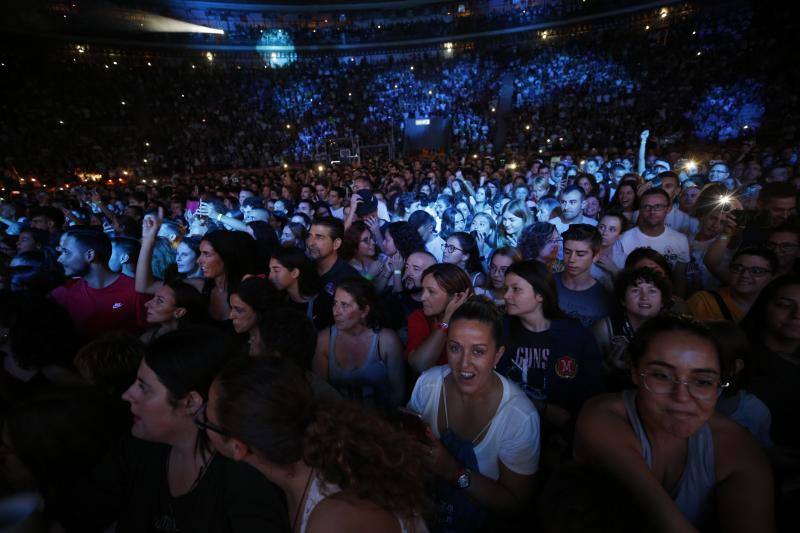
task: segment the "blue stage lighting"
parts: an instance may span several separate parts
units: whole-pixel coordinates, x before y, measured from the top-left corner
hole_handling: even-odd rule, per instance
[[[297,60],[297,55],[292,38],[287,31],[279,29],[272,29],[262,34],[256,47],[256,49],[266,63],[272,68],[283,67],[292,63]]]

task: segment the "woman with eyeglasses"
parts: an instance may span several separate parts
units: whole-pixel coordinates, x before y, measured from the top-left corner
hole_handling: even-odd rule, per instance
[[[136,380],[122,396],[130,404],[133,417],[132,438],[126,442],[117,463],[121,492],[116,532],[168,531],[217,532],[264,531],[288,531],[284,504],[277,488],[250,468],[232,461],[217,453],[205,433],[195,422],[208,399],[208,391],[215,375],[231,355],[232,344],[226,335],[207,328],[186,328],[162,335],[149,345],[137,373]]]
[[[342,258],[357,270],[365,278],[372,281],[381,282],[379,289],[382,289],[388,279],[381,275],[386,268],[387,256],[378,254],[374,236],[365,222],[361,221],[356,221],[345,231],[342,245],[340,250]]]
[[[285,358],[248,359],[235,360],[223,368],[212,384],[203,422],[215,449],[280,487],[285,498],[284,517],[293,533],[336,533],[350,531],[362,531],[374,533],[428,533],[420,515],[428,509],[420,445],[385,421],[346,402],[331,404],[316,404],[312,389],[302,371]],[[241,528],[236,531],[285,531],[263,528]]]
[[[448,237],[446,242],[442,245],[443,253],[443,263],[455,264],[464,270],[469,276],[473,287],[482,285],[485,281],[485,275],[483,272],[476,240],[473,236],[465,232],[455,232]]]
[[[628,488],[651,519],[642,529],[668,532],[717,531],[728,532],[775,531],[773,484],[769,463],[755,439],[736,423],[715,412],[718,397],[727,385],[724,377],[730,375],[717,344],[706,328],[698,323],[674,316],[652,318],[639,329],[629,347],[632,379],[637,389],[590,399],[581,411],[576,426],[575,457],[580,461],[602,466]]]
[[[505,308],[505,303],[504,296],[506,291],[505,278],[505,273],[510,266],[522,260],[522,256],[520,252],[517,248],[509,247],[504,247],[496,249],[492,254],[489,263],[490,265],[489,274],[483,286],[475,286],[475,293],[490,298],[498,307]]]
[[[773,278],[778,268],[778,259],[771,250],[763,246],[750,246],[739,249],[732,257],[729,268],[730,272],[730,281],[728,285],[720,288],[701,291],[694,294],[687,302],[692,315],[697,319],[703,321],[725,321],[737,323],[742,319],[758,296],[760,292]]]

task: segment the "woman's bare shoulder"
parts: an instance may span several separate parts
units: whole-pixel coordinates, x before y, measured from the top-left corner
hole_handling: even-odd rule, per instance
[[[365,531],[380,533],[400,533],[401,529],[398,519],[390,512],[368,501],[347,495],[343,493],[339,493],[326,498],[316,505],[309,519],[307,527],[307,533],[354,533]]]

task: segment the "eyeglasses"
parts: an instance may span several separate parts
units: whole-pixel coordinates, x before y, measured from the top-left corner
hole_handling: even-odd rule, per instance
[[[463,250],[453,245],[445,243],[442,244],[442,249],[443,251],[447,251],[449,253],[453,253],[454,251],[458,251],[463,253]]]
[[[648,205],[644,204],[646,205],[641,205],[641,210],[646,211],[644,210],[650,211],[659,212],[667,208],[667,205],[665,204]]]
[[[766,246],[772,250],[779,250],[782,252],[789,252],[797,248],[798,248],[799,244],[791,243],[776,243],[767,241]]]
[[[644,371],[639,374],[642,378],[645,389],[654,394],[661,395],[672,394],[676,386],[685,385],[690,395],[697,400],[709,400],[718,398],[724,388],[726,388],[731,384],[710,379],[706,377],[694,377],[687,380],[679,379],[667,373],[660,371]]]
[[[206,402],[195,415],[194,420],[195,425],[202,430],[206,431],[212,431],[226,437],[230,437],[230,433],[216,425],[209,423],[207,417],[207,404]]]
[[[773,272],[772,270],[766,268],[760,267],[749,267],[739,264],[732,264],[729,268],[730,272],[734,274],[741,274],[746,272],[755,277],[765,276]]]
[[[493,274],[501,275],[505,275],[506,271],[507,271],[508,267],[497,267],[491,264],[490,269],[490,273]]]
[[[554,245],[559,244],[563,242],[563,238],[559,237],[555,238],[551,238],[544,242],[549,245]]]

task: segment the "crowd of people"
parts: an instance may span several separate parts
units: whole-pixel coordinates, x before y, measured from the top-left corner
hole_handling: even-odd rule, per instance
[[[0,212],[0,522],[37,532],[405,532],[562,531],[765,532],[795,530],[800,481],[800,224],[800,138],[792,124],[797,102],[784,89],[793,72],[769,70],[782,60],[777,55],[745,68],[764,33],[747,31],[748,15],[716,19],[703,30],[704,54],[716,57],[701,73],[680,71],[678,57],[696,46],[684,24],[680,42],[627,50],[620,36],[601,35],[594,50],[579,41],[506,58],[495,52],[376,66],[325,59],[295,63],[276,74],[215,59],[205,66],[151,61],[135,68],[78,61],[5,87],[15,97],[0,100],[0,137],[8,148]],[[291,163],[314,154],[325,137],[345,134],[375,141],[389,139],[393,121],[426,116],[453,118],[454,149],[448,153],[377,157],[331,164]],[[759,133],[695,138],[692,109],[712,83],[760,93],[766,106]],[[511,119],[494,118],[502,80],[512,80]],[[505,152],[493,150],[493,134],[510,120],[516,129]],[[56,181],[78,168],[99,173],[99,179]],[[723,119],[704,115],[714,131],[728,131]],[[736,97],[711,91],[720,100],[736,113]],[[782,46],[780,27],[762,53]],[[761,83],[731,82],[745,73]]]
[[[662,531],[770,531],[791,526],[799,471],[796,388],[800,385],[800,226],[797,221],[798,143],[766,148],[747,144],[684,167],[685,154],[661,155],[643,131],[637,148],[612,157],[595,152],[541,160],[536,152],[517,153],[514,167],[489,157],[379,160],[324,169],[280,168],[242,173],[174,176],[157,184],[29,188],[1,206],[2,247],[3,453],[3,492],[38,491],[46,518],[68,531],[139,531],[344,530],[356,523],[375,531],[509,531],[526,529],[639,531],[643,520]],[[614,512],[613,499],[627,501],[625,513]]]
[[[631,133],[646,125],[657,132],[661,147],[686,144],[697,136],[712,142],[726,141],[791,127],[798,106],[790,97],[794,71],[777,66],[781,46],[770,29],[752,26],[752,12],[744,9],[721,14],[698,11],[661,29],[631,31],[627,26],[603,28],[566,39],[555,37],[510,47],[505,41],[433,57],[420,55],[374,62],[358,57],[300,56],[283,68],[264,68],[264,64],[219,53],[210,61],[199,51],[195,57],[103,49],[86,45],[54,53],[29,47],[3,59],[2,72],[18,82],[2,86],[0,134],[6,169],[13,168],[23,177],[42,179],[68,176],[86,170],[160,178],[171,173],[261,167],[317,159],[342,159],[337,150],[329,150],[329,139],[347,139],[353,156],[360,146],[392,146],[383,153],[401,153],[405,118],[441,116],[450,121],[450,146],[462,154],[491,154],[504,146],[524,150],[529,146],[550,151],[625,148],[637,144]],[[500,109],[500,95],[510,83],[510,108]],[[765,110],[765,100],[778,103]]]

